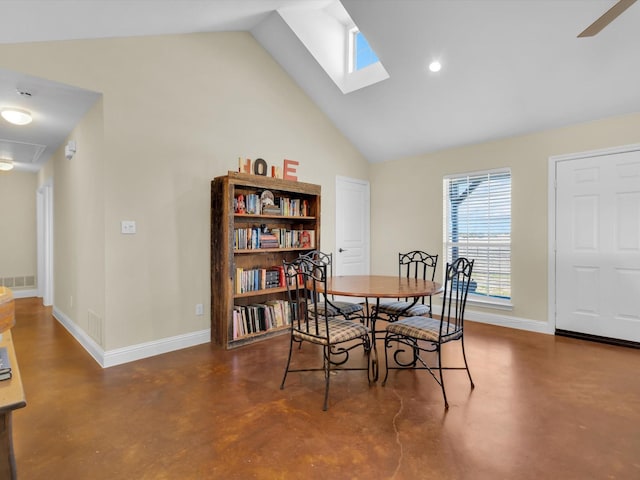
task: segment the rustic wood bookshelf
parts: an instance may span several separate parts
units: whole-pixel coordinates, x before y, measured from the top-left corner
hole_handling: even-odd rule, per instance
[[[267,304],[273,300],[287,300],[287,288],[281,285],[268,288],[260,284],[257,288],[244,291],[245,286],[238,277],[241,270],[264,270],[282,266],[284,260],[291,261],[302,253],[315,249],[320,249],[320,233],[321,189],[319,185],[235,172],[229,172],[226,176],[216,177],[211,184],[211,339],[213,343],[229,349],[249,344],[288,332],[288,326],[274,327],[234,336],[233,308]],[[261,197],[265,189],[273,194],[275,204],[280,206],[285,214],[238,213],[235,208],[240,194],[246,199],[251,195]],[[281,241],[277,248],[260,248],[260,241],[244,246],[240,233],[255,233],[257,229],[261,233],[279,232]],[[283,203],[289,203],[300,207],[293,210],[284,210]],[[286,244],[284,239],[301,237],[302,232],[303,241],[290,240]]]

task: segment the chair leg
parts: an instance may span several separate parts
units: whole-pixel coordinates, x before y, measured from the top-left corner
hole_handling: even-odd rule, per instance
[[[414,340],[414,346],[412,350],[413,352],[413,360],[411,365],[414,367],[416,366],[419,358],[420,358],[419,355],[420,351],[418,345],[418,341],[416,340]]]
[[[442,345],[438,345],[437,350],[438,363],[438,367],[440,379],[440,384],[444,399],[445,407],[446,410],[448,410],[449,406],[447,398],[445,389],[443,373],[442,366],[441,349]]]
[[[375,383],[376,379],[373,373],[371,366],[372,356],[371,358],[372,348],[368,335],[363,341],[365,352],[366,359],[367,363],[367,376],[369,384]]]
[[[464,340],[464,336],[461,337],[462,352],[466,370],[470,381],[471,386],[471,390],[475,388],[475,386],[471,376],[466,357],[465,351]]]
[[[324,364],[325,382],[325,395],[324,400],[323,411],[327,411],[328,407],[329,384],[330,376],[330,347],[324,346],[323,349]]]
[[[292,355],[293,343],[293,336],[291,336],[289,353],[283,378],[280,388],[281,390],[285,388],[284,387],[288,372]]]
[[[371,373],[371,377],[370,382],[376,382],[379,377],[379,359],[378,354],[377,347],[374,342],[374,344],[371,348],[370,352],[368,356],[368,361],[369,369]]]
[[[389,371],[388,364],[389,361],[387,351],[388,353],[387,342],[387,335],[389,334],[385,334],[385,336],[383,346],[385,354],[385,373],[384,378],[382,382],[382,386],[385,386],[388,376]]]

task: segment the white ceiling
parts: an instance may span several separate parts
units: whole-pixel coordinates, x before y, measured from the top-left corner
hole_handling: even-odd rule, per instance
[[[25,126],[15,126],[0,118],[0,157],[12,159],[20,169],[37,171],[64,141],[74,127],[99,97],[97,93],[37,78],[0,68],[0,108],[9,107],[18,107],[32,112],[33,122]]]
[[[328,0],[137,0],[133,1],[79,0],[56,1],[46,0],[3,0],[0,4],[0,43],[232,30],[249,30],[370,162],[385,161],[456,146],[475,143],[623,114],[640,111],[640,65],[638,54],[640,43],[640,1],[630,8],[595,37],[577,39],[576,35],[614,4],[616,0],[342,0],[344,6],[374,48],[391,77],[387,80],[345,95],[333,83],[274,9],[325,6]],[[30,134],[0,122],[0,138],[48,146],[38,161],[42,162],[59,145],[99,94],[27,77],[0,69],[0,106],[17,102],[16,83],[30,83],[39,93],[29,98],[33,111],[42,111],[43,118],[58,118],[59,125],[50,124],[52,137],[32,124]],[[435,57],[444,65],[441,72],[432,75],[426,66]],[[73,106],[74,113],[64,111]]]

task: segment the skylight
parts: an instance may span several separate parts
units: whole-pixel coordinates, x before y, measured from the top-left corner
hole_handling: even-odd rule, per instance
[[[341,91],[346,94],[387,79],[389,75],[364,36],[359,30],[339,0],[313,1],[300,2],[291,7],[278,9],[278,13]]]
[[[351,61],[352,71],[360,70],[379,61],[378,57],[371,47],[363,34],[355,27],[351,32],[351,53],[352,63]]]

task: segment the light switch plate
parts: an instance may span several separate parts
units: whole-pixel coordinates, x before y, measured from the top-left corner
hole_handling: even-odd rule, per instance
[[[136,234],[136,222],[131,220],[124,220],[122,221],[121,222],[121,233],[124,234]]]

